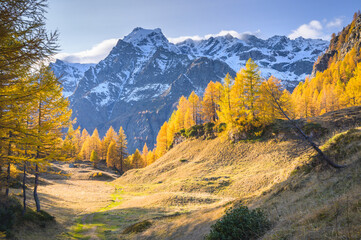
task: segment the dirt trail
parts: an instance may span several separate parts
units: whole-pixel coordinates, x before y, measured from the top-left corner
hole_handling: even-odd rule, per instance
[[[84,225],[92,223],[95,212],[111,203],[111,194],[115,191],[114,187],[110,182],[97,180],[77,180],[79,172],[86,171],[89,175],[99,171],[94,169],[89,165],[84,165],[83,168],[69,168],[69,164],[56,164],[55,167],[65,173],[72,173],[69,178],[56,176],[52,177],[47,175],[43,176],[47,178],[41,180],[44,184],[40,186],[38,190],[42,209],[48,212],[55,217],[57,222],[54,226],[48,227],[46,231],[42,230],[34,229],[31,234],[25,229],[19,232],[18,239],[53,239],[55,235],[60,239],[69,239],[67,232],[79,221]],[[96,235],[97,226],[93,226],[87,234],[92,239],[99,239]],[[33,208],[33,199],[30,197],[27,203]],[[32,196],[32,189],[29,189],[28,196]],[[20,193],[20,190],[13,191]]]
[[[89,238],[90,236],[90,240],[96,240],[100,239],[96,234],[97,226],[95,226],[91,227],[87,232],[86,234]],[[94,214],[94,213],[86,215],[82,218],[82,223],[83,225],[90,224],[93,222]]]

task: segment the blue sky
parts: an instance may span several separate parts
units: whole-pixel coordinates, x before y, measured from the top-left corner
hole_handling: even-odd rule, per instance
[[[117,39],[121,38],[128,34],[136,27],[151,28],[161,28],[166,37],[175,42],[187,36],[191,36],[195,39],[201,39],[209,35],[215,35],[221,32],[232,31],[233,35],[244,33],[252,33],[261,38],[265,39],[274,35],[284,35],[294,38],[300,36],[308,38],[319,38],[328,39],[332,32],[338,32],[352,20],[353,13],[361,8],[361,0],[246,0],[129,0],[49,0],[49,6],[47,16],[47,26],[49,30],[59,30],[60,34],[59,42],[61,49],[59,57],[78,54],[80,62],[96,62],[103,58],[115,43]]]

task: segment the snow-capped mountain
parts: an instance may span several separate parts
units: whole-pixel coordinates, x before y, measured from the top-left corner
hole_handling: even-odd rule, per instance
[[[207,40],[197,41],[187,40],[176,45],[182,52],[191,58],[206,57],[223,61],[229,65],[235,71],[239,71],[240,68],[244,67],[247,60],[251,58],[259,65],[263,77],[268,77],[271,75],[283,80],[284,84],[288,85],[287,81],[299,81],[304,79],[307,75],[311,73],[313,64],[317,58],[319,54],[323,52],[328,46],[328,42],[321,40],[299,38],[292,40],[284,36],[275,36],[266,40],[259,39],[251,35],[245,36],[243,40],[228,35],[214,38],[212,37]]]
[[[291,87],[296,82],[303,80],[305,76],[311,73],[313,64],[320,53],[327,48],[328,43],[324,41],[299,38],[291,40],[286,37],[278,36],[263,40],[251,35],[246,36],[241,40],[230,35],[199,41],[187,40],[177,44],[170,43],[162,33],[160,29],[149,30],[140,28],[136,28],[127,36],[120,40],[105,59],[93,66],[81,66],[87,69],[81,78],[81,70],[74,65],[58,61],[51,66],[57,76],[63,75],[64,90],[69,97],[74,117],[78,118],[78,124],[91,132],[96,126],[102,135],[111,125],[117,130],[121,125],[125,130],[128,139],[130,152],[142,147],[145,142],[150,148],[154,146],[156,135],[160,127],[170,116],[180,96],[188,96],[193,90],[200,95],[210,81],[221,81],[227,73],[234,75],[251,57],[259,65],[263,76],[268,78],[271,74],[283,81],[287,87]],[[71,95],[71,89],[75,89]]]
[[[83,78],[85,72],[91,67],[97,65],[95,64],[88,64],[72,63],[68,63],[57,59],[55,63],[50,63],[50,66],[55,74],[57,78],[59,78],[62,84],[63,90],[63,96],[67,97],[74,93],[75,90],[80,79]]]

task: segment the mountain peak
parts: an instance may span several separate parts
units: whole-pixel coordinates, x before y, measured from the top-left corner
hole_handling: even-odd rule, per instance
[[[150,38],[157,38],[157,40],[163,40],[167,41],[160,28],[152,29],[146,29],[139,27],[135,28],[134,28],[132,32],[123,38],[123,41],[135,44],[137,44],[139,43],[145,39]]]
[[[157,48],[162,47],[165,49],[172,49],[175,51],[173,44],[170,44],[168,40],[163,34],[160,28],[152,29],[146,29],[139,27],[137,27],[128,35],[123,38],[123,41],[131,44],[136,47],[140,48],[141,50],[142,51],[148,55],[152,53],[154,53]]]

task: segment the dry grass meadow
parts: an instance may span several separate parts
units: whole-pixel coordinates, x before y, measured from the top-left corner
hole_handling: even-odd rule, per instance
[[[21,239],[202,239],[209,231],[211,225],[221,217],[226,209],[240,202],[252,208],[262,208],[267,214],[272,223],[272,228],[262,239],[361,239],[361,129],[354,127],[361,123],[361,106],[329,114],[311,120],[328,129],[327,133],[315,137],[329,155],[339,163],[348,164],[347,168],[340,170],[333,169],[320,162],[308,145],[293,137],[293,131],[289,129],[282,130],[265,140],[231,143],[223,136],[210,140],[192,139],[177,145],[153,164],[143,169],[131,170],[113,181],[97,180],[89,180],[89,176],[96,171],[89,168],[69,168],[64,164],[56,166],[71,176],[66,179],[45,179],[39,190],[43,208],[56,217],[57,223],[44,229],[36,229],[31,226],[23,226],[17,237]]]

